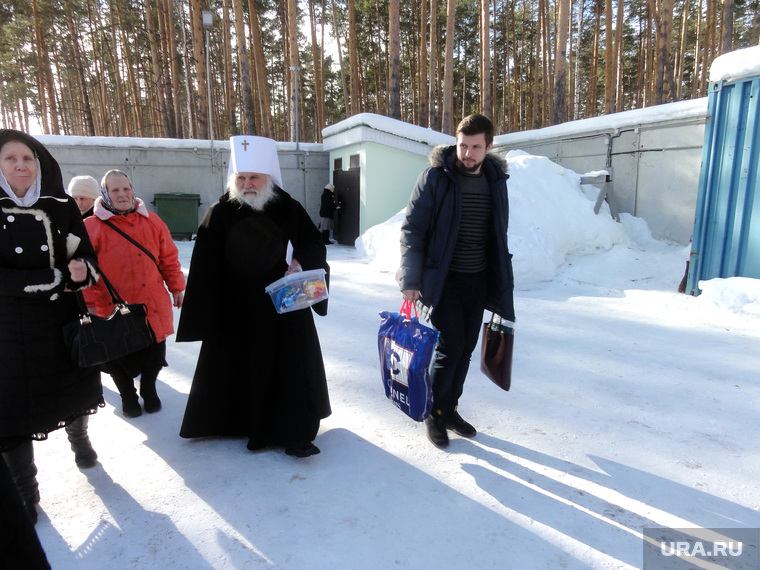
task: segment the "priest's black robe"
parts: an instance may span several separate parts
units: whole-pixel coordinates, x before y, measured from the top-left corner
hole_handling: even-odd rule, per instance
[[[288,240],[293,244],[293,257],[307,270],[322,268],[329,272],[325,248],[318,230],[302,206],[285,192],[275,186],[275,197],[260,211],[232,200],[227,193],[208,210],[198,230],[190,267],[187,287],[177,333],[177,341],[203,341],[188,400],[180,435],[187,438],[210,436],[244,436],[249,438],[248,448],[255,449],[267,446],[283,446],[314,440],[321,420],[331,414],[322,354],[312,312],[322,315],[327,313],[327,299],[309,308],[278,315],[264,287],[284,276],[287,269],[286,254]]]

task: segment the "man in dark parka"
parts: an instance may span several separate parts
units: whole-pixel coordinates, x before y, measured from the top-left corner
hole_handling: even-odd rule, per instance
[[[507,241],[507,230],[509,214],[505,166],[499,158],[488,154],[492,146],[493,126],[488,118],[475,114],[464,118],[457,127],[457,145],[437,147],[430,154],[431,166],[421,174],[412,193],[401,229],[401,262],[399,280],[403,298],[422,305],[421,316],[430,315],[431,322],[440,333],[431,373],[434,409],[426,422],[428,439],[437,447],[446,448],[449,442],[447,429],[463,437],[475,437],[476,429],[461,417],[457,408],[463,390],[472,352],[477,344],[484,309],[490,310],[510,321],[514,321],[513,287],[514,281]]]
[[[177,337],[178,342],[203,340],[180,435],[187,438],[210,436],[244,436],[249,438],[247,448],[254,450],[269,446],[282,446],[291,456],[306,457],[320,452],[313,442],[318,432],[320,420],[331,414],[324,366],[319,341],[311,311],[324,316],[327,310],[327,300],[305,309],[279,314],[264,287],[294,270],[329,269],[320,233],[302,206],[279,187],[280,177],[274,140],[249,137],[232,137],[233,156],[227,193],[207,212],[198,230]],[[289,241],[292,246],[292,262],[286,262]]]

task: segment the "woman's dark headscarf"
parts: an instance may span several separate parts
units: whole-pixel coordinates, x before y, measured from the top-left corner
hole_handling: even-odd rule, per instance
[[[21,142],[28,146],[35,154],[40,164],[41,175],[40,190],[40,195],[51,196],[63,198],[67,196],[64,186],[60,166],[43,144],[33,137],[23,132],[11,129],[0,129],[0,150],[7,142],[16,141]]]

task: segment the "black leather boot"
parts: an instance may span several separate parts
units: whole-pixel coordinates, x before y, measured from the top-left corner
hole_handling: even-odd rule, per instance
[[[154,413],[160,411],[162,407],[161,401],[157,394],[156,385],[158,371],[148,371],[142,373],[140,380],[140,395],[142,396],[144,403],[144,408],[147,413]]]
[[[117,374],[113,374],[112,377],[119,391],[122,401],[122,412],[125,417],[130,418],[138,417],[142,415],[142,411],[134,384],[134,379],[125,375]]]
[[[85,415],[78,418],[65,427],[71,448],[75,455],[75,464],[81,469],[86,469],[94,467],[97,463],[98,456],[92,446],[88,436],[88,431],[89,416]]]
[[[427,435],[432,444],[440,449],[448,448],[449,440],[444,419],[441,410],[433,410],[425,421],[427,431]]]
[[[34,451],[32,442],[28,441],[19,445],[11,450],[2,454],[9,471],[22,498],[26,512],[33,524],[37,523],[38,516],[37,511],[37,505],[40,501],[39,488],[36,478],[37,470],[34,460]]]

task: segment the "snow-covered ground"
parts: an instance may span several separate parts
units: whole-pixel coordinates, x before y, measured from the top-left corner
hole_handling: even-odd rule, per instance
[[[459,411],[480,430],[472,441],[454,437],[447,452],[428,443],[423,426],[410,420],[383,398],[376,344],[379,310],[397,310],[402,301],[393,277],[398,261],[398,216],[366,233],[357,249],[335,245],[327,248],[332,271],[329,315],[317,319],[334,413],[323,422],[317,442],[323,453],[302,461],[287,456],[282,450],[246,451],[244,438],[180,439],[178,433],[200,345],[169,342],[168,367],[159,377],[163,411],[128,421],[120,414],[120,400],[110,377],[104,376],[106,407],[90,420],[90,434],[101,461],[91,470],[77,470],[62,430],[36,446],[42,502],[37,530],[53,568],[122,569],[208,568],[375,569],[424,567],[445,569],[638,568],[642,565],[642,530],[650,526],[760,528],[760,460],[756,445],[760,358],[760,281],[749,279],[712,280],[699,298],[677,294],[689,248],[652,239],[643,221],[627,216],[616,224],[605,210],[593,215],[594,188],[580,188],[578,175],[540,158],[517,152],[510,156],[511,247],[515,256],[517,319],[512,390],[503,393],[472,365]],[[188,267],[193,243],[178,243],[184,268]]]

